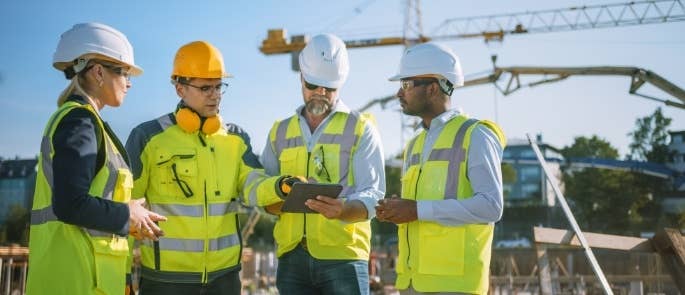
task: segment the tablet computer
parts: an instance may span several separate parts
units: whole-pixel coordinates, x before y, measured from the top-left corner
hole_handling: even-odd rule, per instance
[[[292,187],[291,191],[286,198],[281,209],[283,212],[296,213],[319,213],[313,210],[312,210],[304,204],[307,199],[314,199],[319,195],[327,196],[333,198],[337,198],[340,194],[342,190],[342,185],[338,184],[301,183],[295,183]]]

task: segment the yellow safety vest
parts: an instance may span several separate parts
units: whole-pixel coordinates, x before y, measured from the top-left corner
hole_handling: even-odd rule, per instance
[[[110,137],[98,114],[89,104],[82,104],[72,101],[67,101],[53,114],[43,134],[36,184],[31,215],[29,250],[29,265],[27,294],[124,294],[127,257],[129,253],[127,239],[110,233],[98,231],[64,223],[58,220],[54,214],[52,206],[53,172],[52,161],[54,154],[52,139],[59,123],[68,112],[77,108],[87,109],[96,117],[106,151],[104,165],[96,174],[90,187],[89,194],[98,197],[119,202],[126,203],[130,200],[132,184],[132,176],[125,161]]]
[[[280,175],[306,176],[310,182],[327,183],[338,183],[344,186],[341,197],[354,190],[354,176],[352,161],[365,125],[373,119],[367,114],[336,112],[323,131],[312,151],[308,152],[300,130],[299,116],[295,115],[282,121],[275,123],[270,133],[271,147],[279,161]],[[306,236],[308,249],[312,256],[319,259],[350,259],[369,260],[371,230],[369,221],[349,223],[334,219],[328,219],[320,214],[300,213],[284,213],[279,216],[274,229],[274,236],[277,243],[277,257],[294,249],[304,236]]]
[[[139,157],[142,164],[141,175],[134,180],[133,198],[145,197],[152,211],[166,216],[168,220],[158,224],[166,234],[156,242],[145,240],[141,246],[142,276],[151,280],[181,283],[207,283],[220,276],[239,268],[242,248],[237,214],[242,198],[259,198],[262,203],[267,200],[266,204],[280,201],[275,191],[277,177],[266,178],[262,170],[247,165],[243,158],[249,146],[239,135],[227,132],[223,127],[212,135],[184,132],[175,122],[171,113],[141,125],[132,131],[132,136],[136,133],[147,140],[138,155],[128,147],[130,157]]]
[[[396,268],[398,274],[396,285],[398,289],[405,289],[411,284],[415,290],[422,292],[460,292],[474,294],[486,294],[488,289],[489,268],[494,224],[472,224],[460,226],[446,226],[430,221],[415,221],[398,225],[399,255]],[[402,198],[416,200],[466,199],[472,197],[473,190],[467,176],[467,161],[472,132],[478,123],[483,124],[491,129],[498,137],[503,147],[505,143],[504,134],[497,125],[489,121],[479,121],[460,115],[449,121],[438,137],[428,158],[422,165],[421,156],[426,135],[424,130],[408,144],[404,158],[406,170],[402,178]]]

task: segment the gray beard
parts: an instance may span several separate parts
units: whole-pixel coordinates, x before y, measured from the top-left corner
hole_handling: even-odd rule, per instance
[[[320,116],[325,113],[330,109],[330,105],[327,100],[313,99],[306,103],[306,108],[309,113],[315,116]]]

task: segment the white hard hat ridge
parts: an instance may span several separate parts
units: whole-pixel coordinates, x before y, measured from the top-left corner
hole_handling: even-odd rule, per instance
[[[305,81],[309,83],[325,87],[334,88],[340,88],[346,80],[349,72],[349,61],[346,47],[343,41],[339,38],[330,34],[323,34],[312,37],[300,54],[299,59],[299,63],[301,72]]]
[[[92,22],[77,24],[67,31],[62,34],[59,42],[53,57],[53,66],[59,70],[64,70],[68,67],[67,65],[80,57],[87,54],[97,54],[102,55],[130,66],[132,75],[140,75],[144,70],[135,64],[134,57],[133,48],[125,35],[119,31],[107,25],[99,23]]]
[[[407,49],[401,59],[399,70],[397,74],[389,78],[390,82],[410,77],[422,75],[441,75],[453,84],[454,87],[463,86],[464,80],[463,74],[459,58],[451,49],[445,46],[431,42],[416,45]]]

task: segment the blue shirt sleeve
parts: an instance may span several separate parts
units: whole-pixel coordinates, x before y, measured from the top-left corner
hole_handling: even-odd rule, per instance
[[[97,153],[105,151],[98,150],[97,124],[96,120],[88,110],[76,108],[65,115],[57,126],[52,142],[54,150],[53,165],[53,172],[54,184],[52,200],[53,210],[59,221],[91,229],[114,233],[123,236],[128,235],[129,210],[127,204],[118,203],[89,195],[90,186],[98,170],[103,164],[104,156]]]

